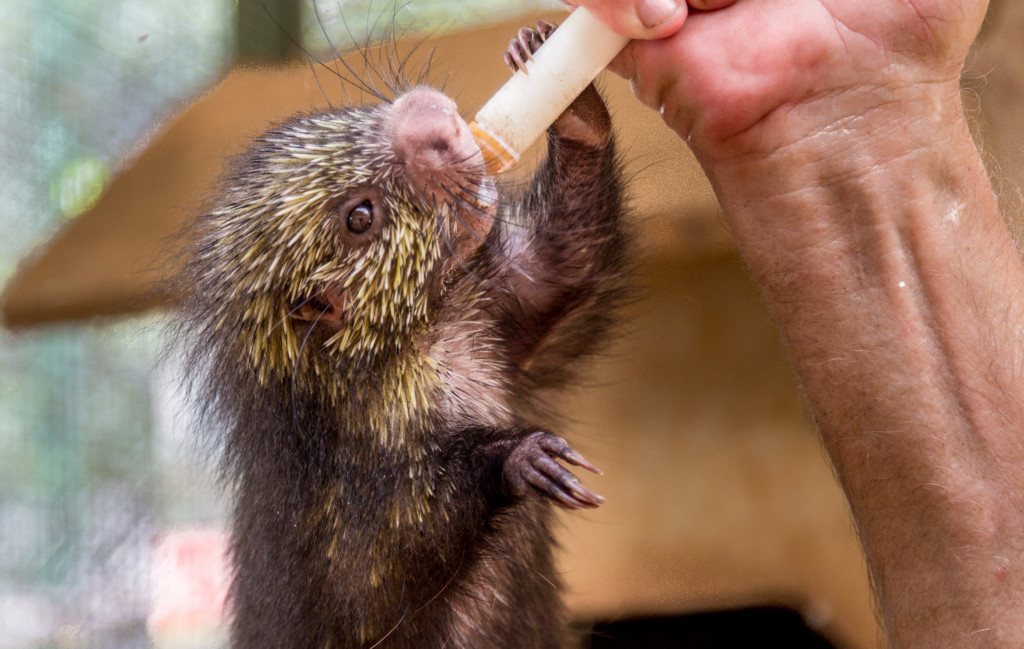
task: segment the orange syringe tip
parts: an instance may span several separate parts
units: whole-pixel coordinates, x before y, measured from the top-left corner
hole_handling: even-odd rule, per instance
[[[485,167],[488,173],[493,175],[501,173],[510,169],[518,162],[518,157],[497,137],[474,121],[469,126],[472,134],[483,154]]]

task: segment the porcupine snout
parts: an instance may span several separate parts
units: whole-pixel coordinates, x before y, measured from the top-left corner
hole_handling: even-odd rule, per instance
[[[448,204],[458,213],[459,229],[472,231],[463,233],[479,240],[491,226],[491,219],[481,209],[489,180],[484,176],[483,155],[468,126],[459,114],[455,102],[442,93],[431,88],[421,87],[412,90],[398,98],[391,108],[390,138],[397,162],[402,165],[409,181],[423,200],[430,205]]]
[[[412,179],[424,181],[430,176],[449,171],[479,171],[483,163],[483,157],[466,123],[461,117],[454,102],[444,94],[429,88],[416,88],[398,98],[392,107],[392,142],[398,161],[406,166]],[[420,189],[430,191],[429,183]]]

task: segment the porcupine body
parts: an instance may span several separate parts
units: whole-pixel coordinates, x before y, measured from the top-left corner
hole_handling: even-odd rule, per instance
[[[566,647],[567,636],[552,558],[551,505],[592,508],[602,501],[556,461],[594,468],[545,427],[542,395],[571,381],[574,362],[594,350],[611,323],[621,288],[623,258],[619,182],[608,113],[598,93],[590,86],[549,130],[549,156],[526,188],[496,188],[483,171],[481,155],[451,100],[430,88],[414,88],[390,103],[296,117],[263,135],[235,164],[213,208],[193,225],[191,255],[181,279],[188,291],[178,328],[209,427],[223,428],[224,469],[235,498],[232,525],[231,646],[237,649],[389,647],[469,649]],[[513,68],[536,48],[549,30],[523,30],[510,47]]]

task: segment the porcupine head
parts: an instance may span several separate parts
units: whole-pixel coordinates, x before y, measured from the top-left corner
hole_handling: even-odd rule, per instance
[[[481,153],[451,98],[423,86],[408,91],[391,103],[345,109],[295,118],[259,138],[255,147],[236,162],[216,207],[202,221],[190,276],[194,325],[205,330],[206,341],[231,351],[212,355],[212,371],[236,388],[251,384],[252,394],[266,392],[313,400],[341,416],[350,430],[396,431],[423,414],[432,389],[430,360],[416,350],[444,293],[446,281],[482,243],[493,221],[486,195],[492,186],[484,175]],[[397,396],[385,404],[378,401],[385,395]]]

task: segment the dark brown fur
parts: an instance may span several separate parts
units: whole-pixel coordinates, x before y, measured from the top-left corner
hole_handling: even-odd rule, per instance
[[[479,166],[453,162],[442,180],[417,181],[380,146],[380,129],[345,124],[391,124],[390,106],[337,110],[320,117],[300,117],[267,134],[234,166],[215,209],[196,220],[191,260],[181,280],[189,291],[178,329],[196,372],[191,389],[206,410],[208,426],[223,429],[225,472],[234,491],[231,646],[238,649],[383,647],[469,649],[566,647],[567,634],[552,556],[551,503],[579,509],[600,502],[564,470],[545,469],[556,459],[588,466],[545,429],[544,394],[572,382],[576,361],[597,349],[620,297],[623,261],[620,184],[607,110],[591,86],[549,130],[549,156],[524,192],[501,188],[496,208],[487,214],[471,204],[484,183]],[[376,277],[358,277],[350,287],[343,280],[373,248],[401,218],[441,230],[439,254],[424,271],[425,283],[402,299]],[[303,169],[325,194],[283,216],[268,198],[302,190],[280,188],[292,169]],[[372,195],[380,230],[369,245],[345,229],[352,196]],[[371,322],[353,322],[363,284],[370,299],[394,301],[396,313]],[[276,247],[271,238],[308,230],[317,248]],[[312,163],[289,147],[299,134],[316,144]],[[339,125],[342,136],[321,134],[317,119]],[[334,137],[346,147],[346,155],[328,161]],[[528,32],[522,42],[534,48],[541,39]],[[358,333],[346,343],[337,342],[348,328]],[[550,483],[532,485],[545,472]]]

